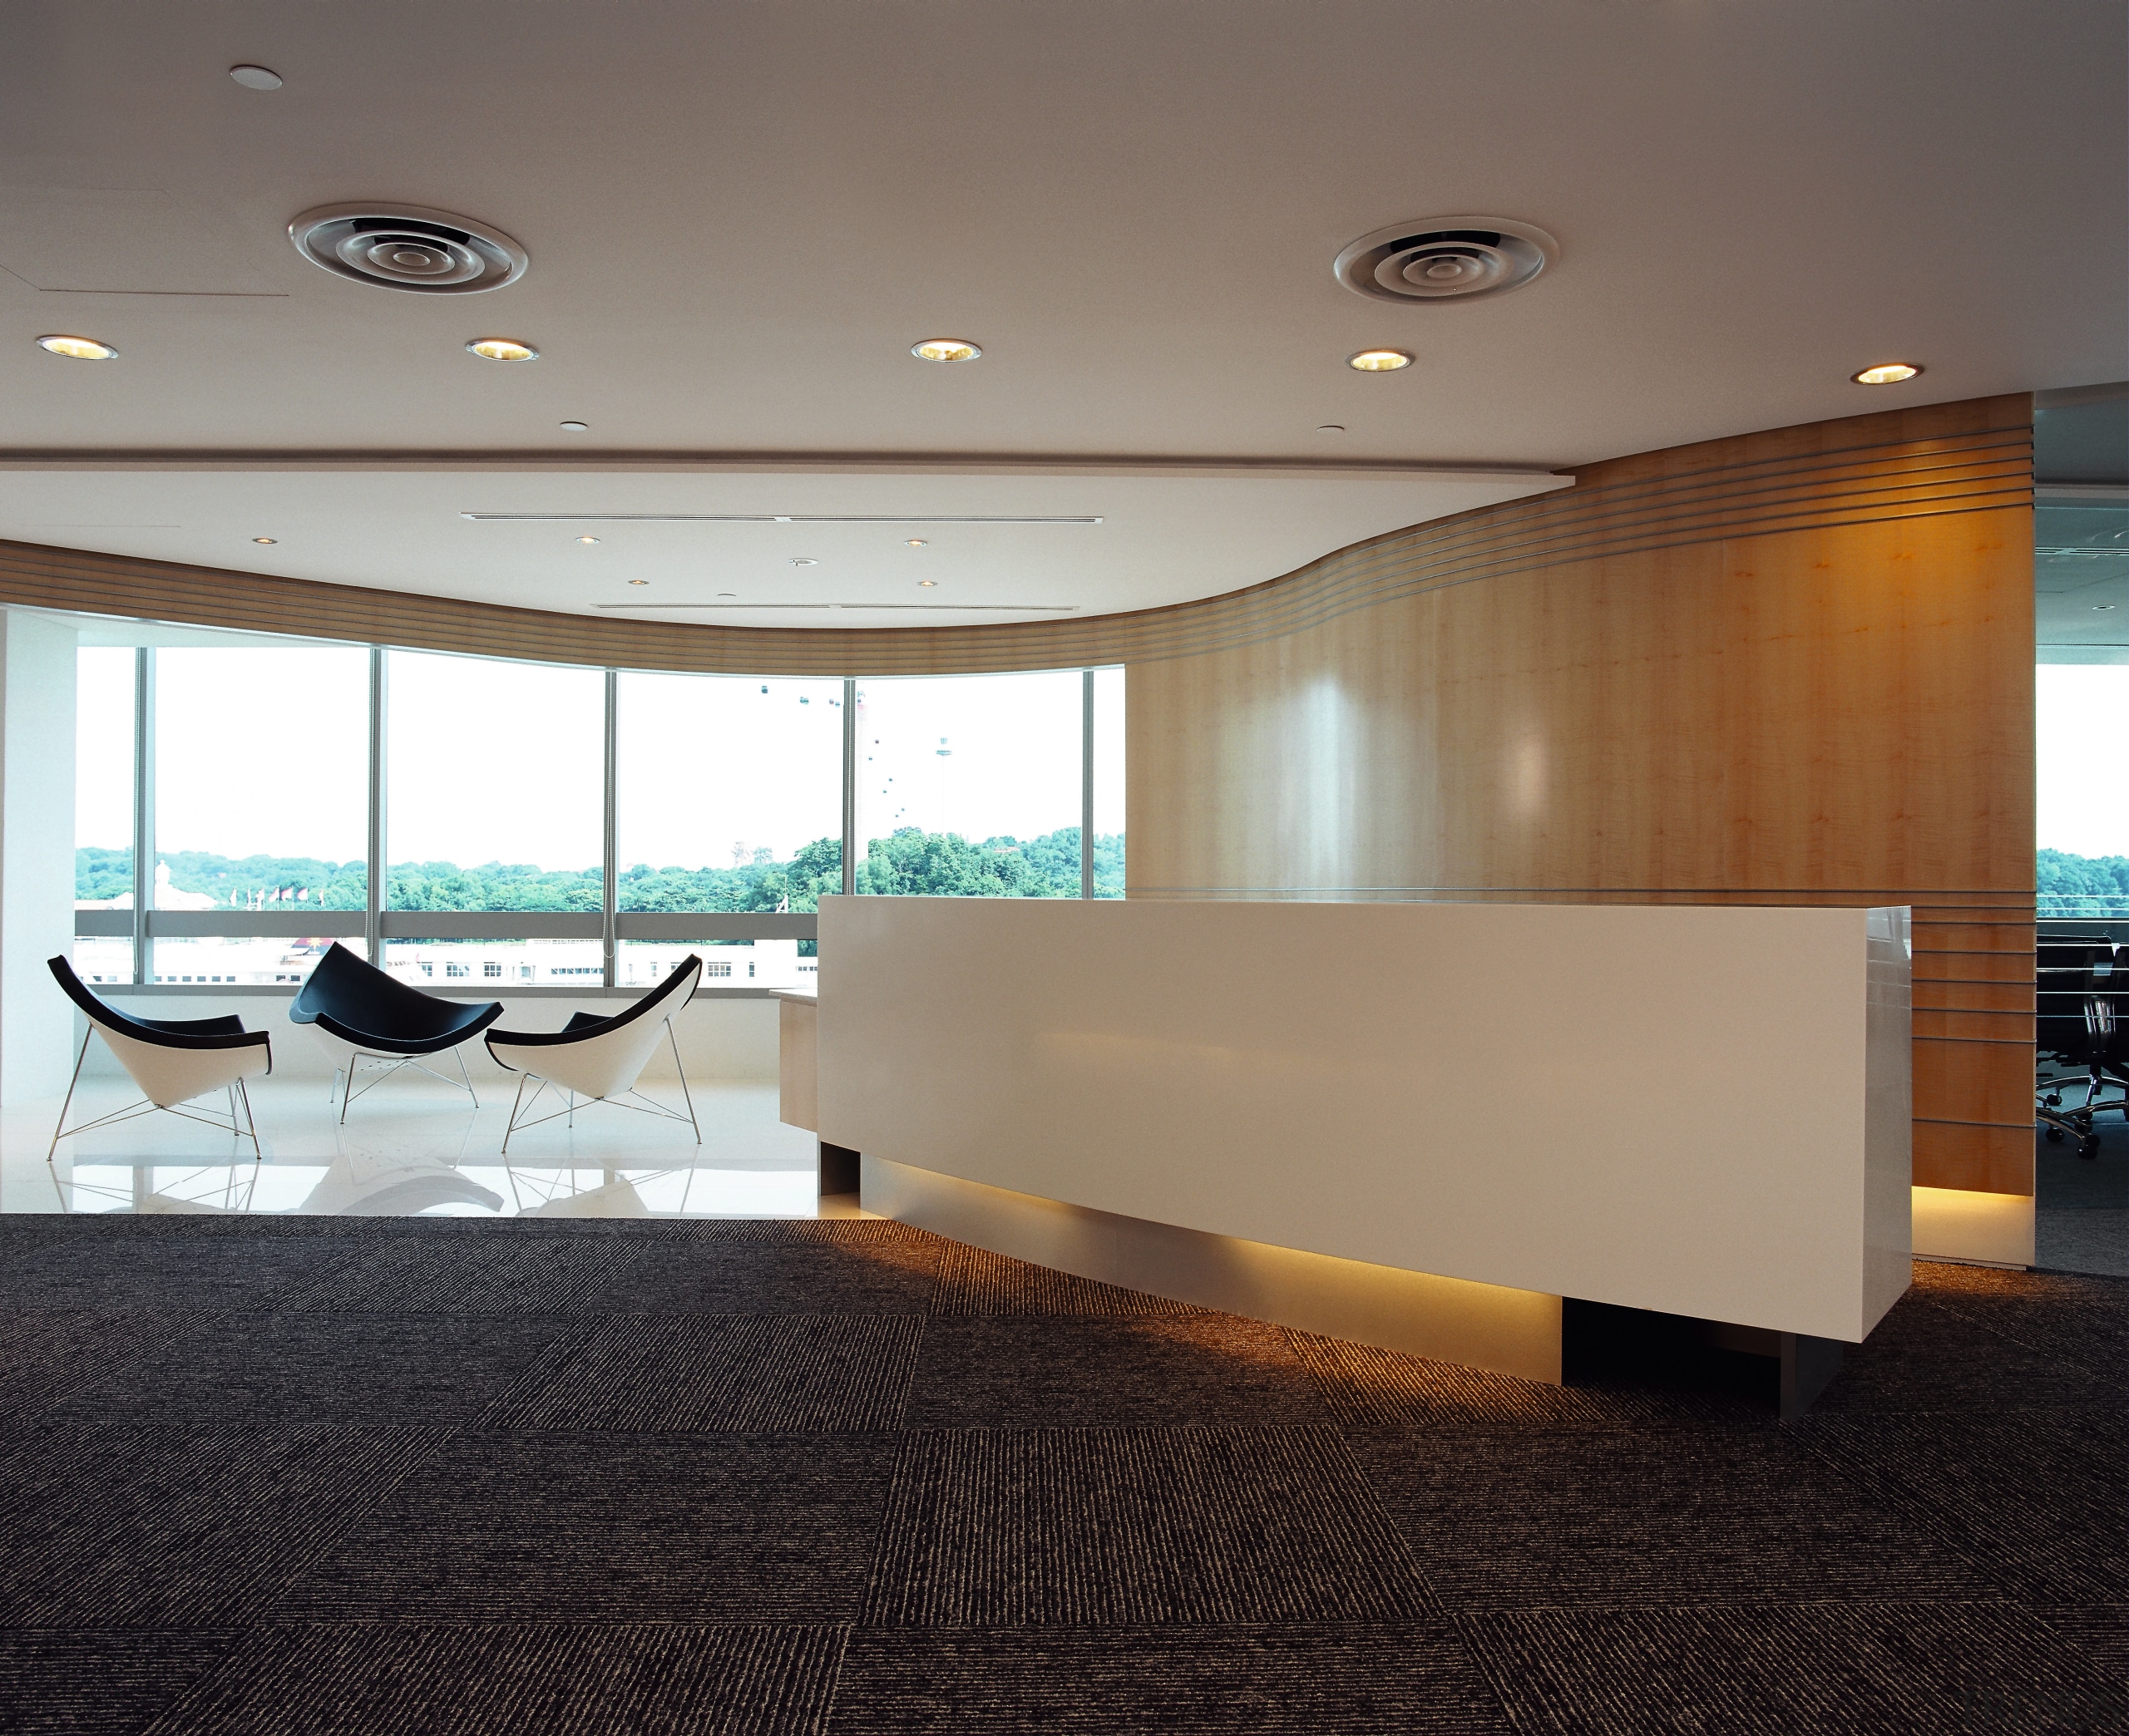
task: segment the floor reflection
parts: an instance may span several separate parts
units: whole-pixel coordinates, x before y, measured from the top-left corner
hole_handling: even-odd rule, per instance
[[[819,1211],[813,1137],[778,1122],[774,1084],[714,1083],[697,1092],[704,1142],[645,1118],[590,1114],[514,1137],[507,1160],[499,1154],[507,1105],[410,1091],[358,1104],[344,1127],[314,1081],[265,1081],[255,1094],[264,1161],[187,1124],[144,1122],[90,1137],[47,1164],[46,1106],[30,1104],[0,1114],[0,1211],[80,1213],[208,1213],[505,1217],[812,1216]]]

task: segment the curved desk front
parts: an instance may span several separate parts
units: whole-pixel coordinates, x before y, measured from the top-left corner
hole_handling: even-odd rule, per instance
[[[991,1249],[1109,1281],[1400,1349],[1543,1378],[1558,1378],[1561,1298],[1657,1310],[1750,1332],[1859,1343],[1904,1290],[1909,1278],[1909,981],[1905,910],[974,900],[867,897],[822,903],[818,1108],[822,1139],[861,1152],[864,1206]]]

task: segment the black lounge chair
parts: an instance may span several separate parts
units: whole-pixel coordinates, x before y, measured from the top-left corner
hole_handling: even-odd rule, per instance
[[[238,1017],[228,1016],[193,1020],[152,1020],[121,1013],[88,990],[63,955],[49,959],[47,966],[62,989],[86,1017],[88,1023],[47,1158],[50,1161],[61,1138],[100,1128],[161,1110],[253,1140],[255,1160],[262,1156],[244,1081],[271,1072],[269,1034],[247,1032]],[[91,1036],[99,1032],[143,1096],[140,1102],[68,1129],[65,1123]],[[230,1106],[225,1121],[210,1111],[178,1107],[217,1089],[226,1092]]]
[[[420,1058],[453,1049],[484,1030],[502,1014],[501,1003],[460,1003],[432,996],[398,981],[335,941],[317,964],[289,1007],[291,1021],[311,1026],[333,1053],[346,1082],[341,1090],[340,1120],[345,1120],[358,1063],[364,1058],[385,1063],[387,1074],[410,1064],[448,1084],[447,1077],[421,1064]],[[457,1058],[463,1087],[477,1104],[462,1058]]]

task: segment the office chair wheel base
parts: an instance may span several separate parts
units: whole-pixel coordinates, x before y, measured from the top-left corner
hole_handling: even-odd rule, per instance
[[[2060,1107],[2062,1102],[2061,1092],[2050,1092],[2043,1099],[2048,1107]]]
[[[2065,1137],[2062,1130],[2057,1127],[2050,1126],[2044,1130],[2047,1141],[2051,1143],[2061,1143]]]
[[[2090,1134],[2081,1139],[2077,1146],[2077,1155],[2080,1159],[2091,1160],[2097,1159],[2101,1149],[2101,1138],[2096,1134]]]

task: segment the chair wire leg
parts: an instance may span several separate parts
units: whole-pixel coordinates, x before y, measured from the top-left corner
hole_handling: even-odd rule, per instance
[[[692,1097],[686,1081],[672,1021],[669,1018],[666,1028],[683,1092],[689,1121],[694,1134],[694,1141],[699,1146],[703,1142],[699,1126],[692,1104]]]
[[[478,1107],[478,1098],[471,1083],[470,1076],[467,1069],[462,1048],[453,1048],[453,1054],[460,1068],[465,1089],[477,1107]]]
[[[521,1073],[501,1147],[503,1156],[507,1156],[509,1138],[515,1131],[527,1076]]]
[[[85,1059],[86,1048],[94,1028],[92,1026],[85,1031],[82,1044],[52,1141],[47,1152],[47,1163],[52,1160],[59,1138],[62,1136],[65,1122]]]
[[[256,1128],[254,1114],[249,1102],[248,1091],[243,1080],[239,1078],[235,1083],[235,1092],[242,1104],[245,1124],[254,1148],[254,1162],[263,1162],[263,1153]]]

